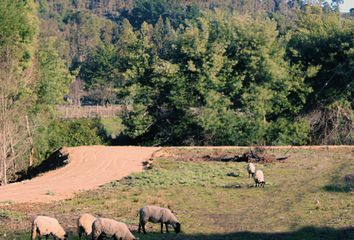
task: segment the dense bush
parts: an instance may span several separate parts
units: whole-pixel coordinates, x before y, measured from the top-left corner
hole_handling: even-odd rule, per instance
[[[36,142],[35,151],[36,149],[37,159],[42,160],[46,158],[50,154],[57,149],[63,146],[71,147],[76,146],[104,144],[104,139],[102,135],[102,126],[98,120],[90,120],[84,119],[82,120],[54,120],[49,123],[46,127],[39,128],[39,133]]]

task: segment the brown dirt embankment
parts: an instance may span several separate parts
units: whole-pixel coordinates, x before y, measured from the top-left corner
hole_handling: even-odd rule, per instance
[[[82,146],[76,147],[65,148],[69,157],[69,162],[64,166],[53,171],[50,171],[32,179],[0,187],[0,202],[14,202],[18,203],[29,202],[46,202],[64,199],[72,197],[76,192],[95,188],[110,181],[117,180],[129,175],[134,172],[138,172],[143,170],[143,166],[142,162],[147,160],[160,148],[149,147],[117,146],[113,147],[103,146]]]

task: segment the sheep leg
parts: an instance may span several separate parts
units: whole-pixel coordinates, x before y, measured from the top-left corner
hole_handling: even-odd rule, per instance
[[[161,222],[161,233],[163,233],[163,222]]]
[[[145,225],[145,223],[142,223],[142,225],[143,233],[146,234]]]
[[[168,234],[169,232],[168,227],[168,223],[165,223],[166,231]]]
[[[90,239],[95,240],[99,239],[98,238],[97,236],[94,235],[96,234],[92,233],[92,238]]]
[[[140,234],[141,232],[141,222],[139,221],[138,233]]]

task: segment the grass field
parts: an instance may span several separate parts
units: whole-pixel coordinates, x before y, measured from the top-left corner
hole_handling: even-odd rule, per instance
[[[101,122],[103,126],[107,136],[113,139],[117,138],[119,135],[123,130],[123,126],[121,118],[117,117],[113,118],[104,118],[100,119],[100,123]]]
[[[201,161],[199,156],[213,154],[216,150],[200,150],[170,149],[168,153],[156,159],[152,169],[103,186],[95,190],[80,193],[73,199],[47,204],[19,204],[3,203],[0,208],[0,239],[29,239],[30,222],[29,215],[42,214],[56,217],[71,234],[70,239],[77,239],[75,227],[76,218],[80,213],[88,212],[99,216],[110,217],[127,223],[137,237],[143,240],[164,239],[189,240],[218,239],[354,239],[354,194],[352,182],[345,182],[343,176],[354,173],[354,153],[352,149],[314,150],[291,150],[289,159],[281,163],[260,164],[256,166],[264,171],[267,184],[264,189],[254,188],[245,168],[246,163]],[[147,235],[137,234],[137,211],[146,204],[153,204],[173,208],[182,225],[182,234],[169,233],[161,235],[159,231],[159,224],[147,224]],[[234,154],[243,152],[239,150],[222,150],[229,154]],[[275,155],[282,155],[285,150],[275,150]]]

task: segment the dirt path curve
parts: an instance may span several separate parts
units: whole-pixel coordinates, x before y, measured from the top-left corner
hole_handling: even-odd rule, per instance
[[[86,190],[95,188],[110,181],[120,179],[134,172],[138,172],[143,170],[142,162],[149,159],[159,148],[149,147],[139,147],[127,146],[121,147],[117,146],[113,147],[103,146],[83,146],[79,147],[66,148],[69,154],[69,163],[63,167],[53,171],[48,172],[31,180],[15,183],[0,187],[0,202],[11,201],[18,203],[29,202],[46,202],[64,199],[72,197],[74,193],[82,190]]]

